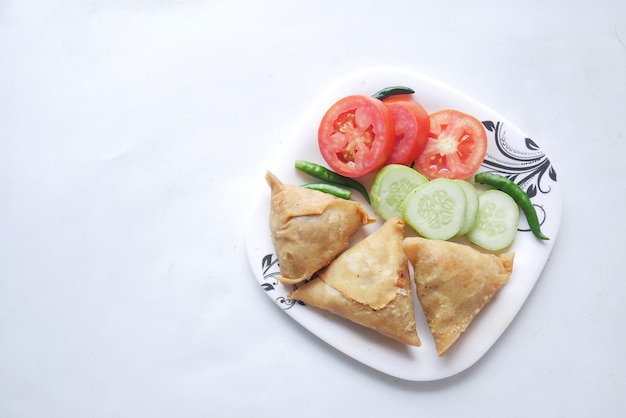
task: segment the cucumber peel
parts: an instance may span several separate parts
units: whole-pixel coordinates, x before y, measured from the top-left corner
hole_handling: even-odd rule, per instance
[[[479,205],[478,192],[474,186],[465,180],[455,179],[457,180],[452,180],[465,192],[467,206],[466,209],[466,214],[464,223],[457,235],[458,236],[463,236],[473,229],[478,215]]]

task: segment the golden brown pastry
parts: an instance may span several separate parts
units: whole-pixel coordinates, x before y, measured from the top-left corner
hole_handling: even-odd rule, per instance
[[[410,280],[408,262],[402,250],[402,242],[404,238],[404,222],[399,218],[391,218],[379,229],[346,251],[324,269],[318,273],[318,277],[296,289],[289,297],[328,311],[362,325],[403,343],[416,346],[421,345],[417,332],[414,313],[413,296]]]
[[[273,244],[277,253],[281,273],[280,282],[287,284],[295,284],[310,278],[316,272],[327,265],[349,246],[349,240],[361,227],[375,221],[359,203],[350,200],[340,199],[325,193],[283,183],[271,173],[267,172],[266,179],[271,189],[270,227]]]
[[[404,240],[403,249],[414,269],[414,277],[418,298],[422,306],[427,322],[435,340],[438,355],[443,356],[480,311],[507,282],[512,271],[514,257],[513,253],[497,255],[483,253],[467,245],[452,242],[432,240],[416,237],[409,237]]]

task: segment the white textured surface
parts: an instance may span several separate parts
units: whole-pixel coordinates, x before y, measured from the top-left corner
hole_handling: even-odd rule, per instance
[[[320,1],[307,4],[285,1],[0,1],[0,417],[31,417],[370,416],[418,414],[425,416],[554,417],[619,416],[626,406],[625,309],[626,279],[622,262],[625,246],[623,161],[626,126],[626,3],[619,1],[454,1],[426,2]],[[539,143],[556,167],[563,190],[564,208],[559,237],[546,268],[525,305],[498,343],[472,368],[452,378],[430,383],[403,382],[372,371],[326,345],[281,312],[260,290],[247,263],[244,235],[252,198],[267,166],[275,160],[295,122],[324,88],[355,69],[380,65],[400,66],[432,76],[497,110]]]

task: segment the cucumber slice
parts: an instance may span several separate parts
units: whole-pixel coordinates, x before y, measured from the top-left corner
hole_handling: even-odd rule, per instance
[[[457,179],[453,181],[464,191],[466,198],[467,204],[465,221],[463,225],[457,235],[460,236],[464,235],[470,231],[474,227],[476,220],[479,206],[478,193],[474,186],[468,182],[464,180]]]
[[[466,234],[466,237],[475,244],[485,249],[492,251],[496,251],[501,250],[509,246],[515,238],[518,230],[519,214],[519,207],[515,201],[507,194],[499,190],[494,189],[485,191],[479,194],[479,209],[476,223],[473,229]]]
[[[407,195],[417,187],[427,182],[429,180],[420,173],[409,167],[397,164],[390,164],[381,169],[377,174],[373,182],[370,193],[372,207],[375,213],[385,221],[392,217],[402,217],[402,212],[401,207]]]
[[[467,202],[464,191],[452,180],[445,178],[438,178],[419,186],[408,195],[403,205],[403,215],[405,222],[423,237],[431,239],[447,240],[457,235],[465,222]]]

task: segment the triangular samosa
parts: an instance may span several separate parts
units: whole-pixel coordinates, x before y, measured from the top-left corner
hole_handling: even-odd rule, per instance
[[[346,251],[324,269],[319,272],[317,277],[296,289],[289,297],[328,311],[371,329],[405,344],[416,346],[421,345],[417,332],[414,313],[413,294],[409,273],[408,261],[402,250],[402,242],[404,238],[404,222],[399,218],[391,218],[373,233]]]
[[[270,228],[273,244],[277,253],[281,275],[278,280],[286,284],[295,284],[310,278],[316,272],[327,265],[349,246],[350,238],[363,226],[375,221],[358,202],[338,198],[326,193],[294,185],[284,184],[274,175],[268,171],[266,178],[271,190]]]
[[[420,237],[409,237],[404,240],[403,249],[413,267],[417,294],[436,345],[438,355],[442,357],[481,310],[508,281],[513,266],[514,254],[510,253],[496,255],[481,252],[470,246],[454,242],[424,239]]]

